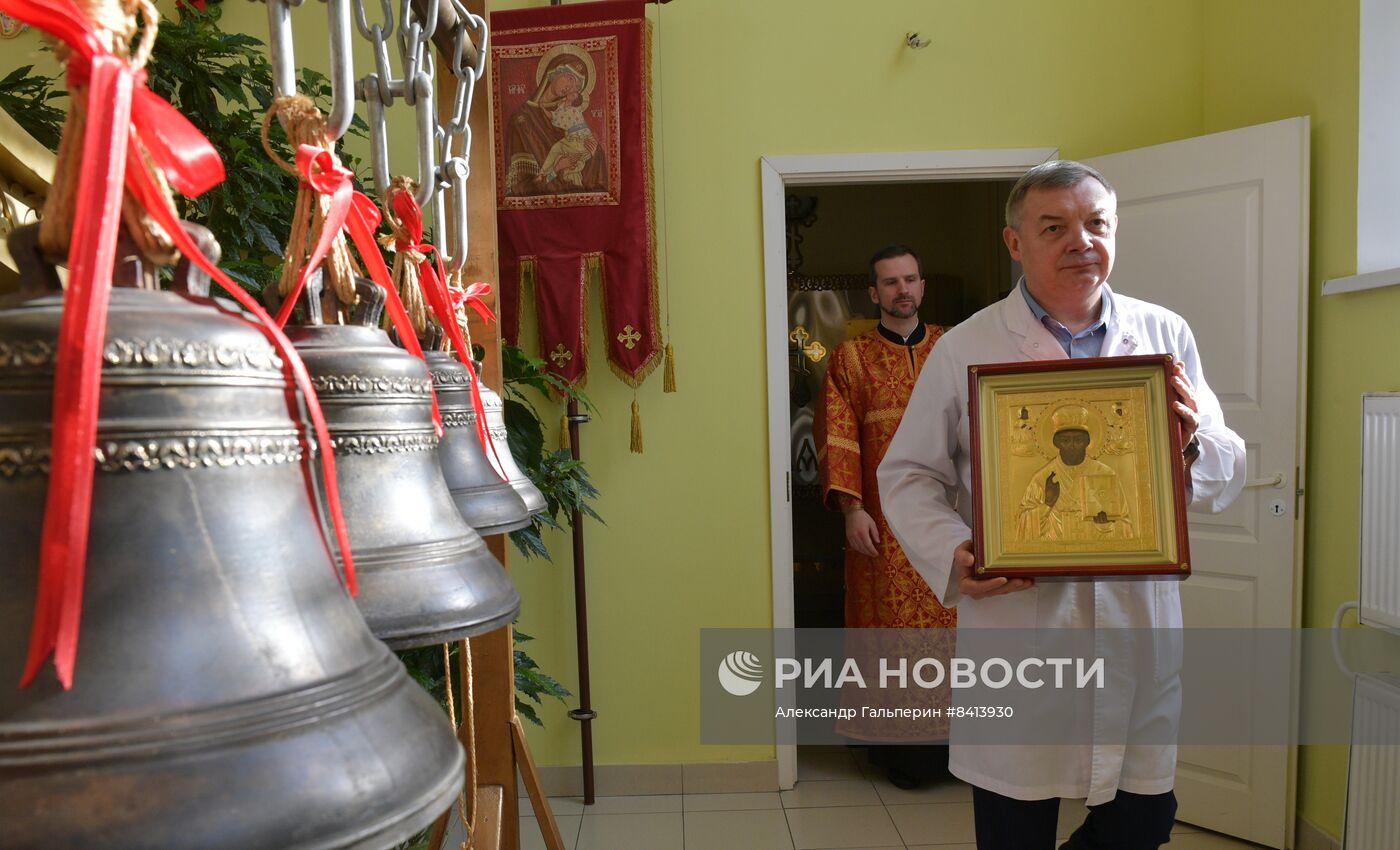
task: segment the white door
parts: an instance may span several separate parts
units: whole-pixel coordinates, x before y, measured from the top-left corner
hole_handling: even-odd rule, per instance
[[[1249,485],[1234,505],[1219,515],[1190,515],[1192,576],[1181,588],[1187,628],[1288,628],[1296,626],[1302,500],[1294,495],[1301,487],[1306,331],[1309,121],[1297,118],[1090,159],[1114,185],[1119,197],[1118,257],[1110,279],[1114,290],[1165,306],[1184,316],[1194,331],[1208,380],[1223,405],[1227,421],[1247,444]],[[1273,847],[1291,843],[1295,768],[1292,749],[1284,746],[1182,746],[1177,775],[1178,819]],[[1262,670],[1242,674],[1245,697],[1262,698],[1268,683]]]

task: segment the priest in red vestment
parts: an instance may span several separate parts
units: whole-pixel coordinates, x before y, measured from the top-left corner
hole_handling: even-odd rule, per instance
[[[911,665],[917,658],[932,655],[946,660],[951,650],[956,611],[944,608],[901,550],[882,513],[875,473],[901,420],[918,375],[944,328],[923,323],[917,316],[925,286],[918,257],[907,246],[894,245],[877,252],[871,259],[872,282],[869,292],[880,313],[878,327],[838,346],[831,358],[814,424],[824,503],[844,516],[847,544],[845,563],[845,624],[848,629],[940,630],[890,634],[890,639],[910,646],[881,646],[880,656],[909,655]],[[849,737],[880,743],[947,740],[947,718],[874,722],[864,719],[838,722],[837,731]],[[946,761],[946,749],[875,747],[871,758],[888,765],[892,783],[911,788],[924,776],[941,775],[942,769],[927,762]],[[880,701],[886,707],[947,704],[946,695],[911,690],[896,694],[886,693]],[[873,654],[873,645],[864,645],[861,654]],[[872,693],[863,695],[866,705],[874,701]]]

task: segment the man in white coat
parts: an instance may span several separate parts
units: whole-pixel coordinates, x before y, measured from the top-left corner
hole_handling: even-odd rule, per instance
[[[1112,292],[1109,286],[1117,224],[1115,192],[1101,174],[1082,163],[1055,161],[1033,168],[1014,186],[1007,204],[1004,239],[1013,259],[1023,264],[1024,277],[1013,293],[949,331],[934,350],[915,387],[907,412],[877,473],[889,525],[911,561],[945,606],[957,606],[961,634],[977,629],[1082,629],[1106,636],[1111,629],[1180,629],[1179,582],[1114,580],[1065,582],[973,577],[968,416],[968,365],[985,363],[1162,353],[1176,356],[1173,409],[1183,425],[1191,511],[1222,511],[1243,489],[1246,459],[1244,442],[1225,425],[1219,402],[1207,384],[1191,329],[1181,317],[1161,307]],[[950,771],[973,785],[978,850],[1041,850],[1054,846],[1059,797],[1087,798],[1090,816],[1062,849],[1147,850],[1167,842],[1175,813],[1175,739],[1134,746],[1133,730],[1174,728],[1180,709],[1179,659],[1158,659],[1140,676],[1129,705],[1088,688],[1074,696],[1095,732],[1091,741],[1029,747],[960,743],[959,723],[953,723]]]

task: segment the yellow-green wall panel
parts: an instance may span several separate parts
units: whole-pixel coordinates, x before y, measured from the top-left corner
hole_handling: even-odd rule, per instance
[[[1299,115],[1312,116],[1309,282],[1308,422],[1303,621],[1305,627],[1327,627],[1338,604],[1357,597],[1358,540],[1360,393],[1400,388],[1400,347],[1388,325],[1400,306],[1400,290],[1392,289],[1321,298],[1322,281],[1355,273],[1359,2],[1322,0],[1213,0],[1205,5],[1204,130],[1212,132]],[[1301,748],[1299,779],[1299,814],[1336,836],[1342,833],[1345,798],[1347,748],[1334,746]]]

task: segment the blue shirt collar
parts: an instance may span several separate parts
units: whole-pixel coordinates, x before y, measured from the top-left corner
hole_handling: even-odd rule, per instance
[[[1072,335],[1072,339],[1080,339],[1101,331],[1105,329],[1111,317],[1112,300],[1108,290],[1105,286],[1101,291],[1102,295],[1099,316],[1094,324],[1080,332]],[[1059,322],[1052,317],[1047,312],[1030,293],[1023,276],[1017,284],[1025,300],[1038,322],[1045,325],[1047,319],[1056,326],[1063,327]]]

